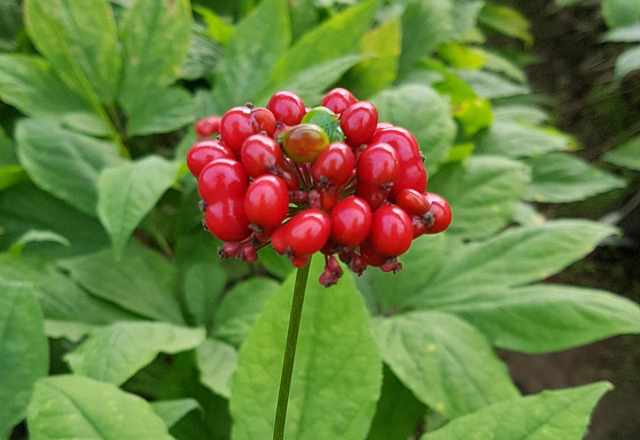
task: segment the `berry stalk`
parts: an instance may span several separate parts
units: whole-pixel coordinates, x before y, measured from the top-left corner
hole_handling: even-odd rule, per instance
[[[275,419],[273,440],[283,440],[284,436],[287,410],[292,378],[293,369],[301,318],[302,311],[310,267],[310,261],[306,266],[302,267],[297,270],[291,309],[282,370]]]

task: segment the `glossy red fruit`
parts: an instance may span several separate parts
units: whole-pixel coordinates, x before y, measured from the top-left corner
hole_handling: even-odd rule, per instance
[[[278,177],[270,175],[265,175],[258,178],[249,185],[244,198],[244,207],[245,213],[249,222],[265,228],[274,228],[280,225],[287,215],[289,208],[289,195],[288,190],[284,182]]]
[[[298,176],[293,171],[288,163],[285,162],[285,166],[283,170],[282,170],[277,174],[285,183],[287,187],[290,191],[296,191],[300,190],[300,182]]]
[[[426,213],[429,209],[429,205],[423,193],[409,188],[407,188],[400,191],[396,199],[396,204],[412,216],[420,216]]]
[[[383,187],[379,185],[371,185],[366,182],[362,181],[357,181],[356,188],[356,195],[366,201],[373,211],[374,210],[381,206],[387,198],[389,192],[388,188]]]
[[[250,176],[256,178],[265,174],[275,174],[284,166],[284,156],[280,147],[274,139],[260,134],[256,134],[247,138],[243,143],[240,152],[241,160],[247,171]]]
[[[218,116],[210,116],[205,118],[201,119],[195,123],[195,129],[198,135],[205,137],[211,136],[220,132],[220,126],[221,118]]]
[[[245,107],[235,107],[226,112],[221,119],[220,130],[220,134],[224,143],[235,151],[239,151],[245,139],[252,135],[263,131],[269,136],[273,136],[276,128],[276,121],[274,116],[268,109],[262,108]]]
[[[287,91],[281,91],[274,94],[270,99],[267,107],[273,114],[277,121],[280,121],[286,125],[290,126],[299,124],[306,111],[305,105],[302,99],[297,94]]]
[[[420,157],[420,151],[415,137],[407,130],[401,127],[397,127],[393,127],[377,130],[370,141],[371,144],[382,143],[387,143],[397,151],[400,162],[407,162]]]
[[[306,266],[308,265],[310,260],[310,256],[307,255],[303,256],[293,257],[291,260],[292,264],[297,268],[301,268]]]
[[[265,108],[252,108],[250,120],[256,133],[265,132],[269,136],[273,136],[276,129],[276,121],[275,117],[271,111]]]
[[[387,128],[391,128],[395,126],[394,125],[390,123],[386,122],[379,122],[376,127],[376,131]]]
[[[371,243],[378,253],[385,256],[399,256],[408,250],[411,244],[413,237],[413,229],[411,219],[407,213],[396,205],[384,205],[376,210],[373,214],[370,236]]]
[[[322,151],[327,148],[329,144],[329,140],[328,136],[322,128],[314,124],[300,124],[288,129],[283,135],[282,144],[284,150],[287,155],[296,162],[301,163],[309,163],[315,161]]]
[[[331,234],[336,243],[353,249],[360,245],[366,238],[369,234],[372,220],[372,212],[370,207],[363,198],[352,196],[344,199],[337,203],[331,212],[330,218],[331,222]]]
[[[452,218],[452,214],[451,209],[446,199],[434,193],[426,193],[425,198],[430,205],[428,213],[433,217],[433,222],[431,225],[427,224],[426,233],[431,234],[442,232],[450,225]]]
[[[329,217],[321,210],[312,208],[299,213],[292,218],[286,225],[286,236],[287,250],[290,250],[294,256],[300,256],[311,255],[321,250],[329,238],[331,230]]]
[[[198,190],[202,199],[210,204],[228,199],[242,199],[244,196],[249,183],[248,176],[244,167],[241,163],[231,159],[221,158],[210,162],[202,171],[198,179]]]
[[[366,239],[360,246],[360,254],[365,263],[370,266],[375,267],[379,267],[386,263],[386,257],[378,252],[372,243],[371,239]],[[364,270],[358,267],[356,272],[357,263],[354,261],[352,268],[356,273],[360,273]]]
[[[343,88],[334,88],[327,93],[324,97],[322,101],[321,105],[328,108],[337,114],[340,114],[344,111],[350,106],[358,102],[357,100],[351,92]]]
[[[400,164],[396,151],[388,144],[382,143],[368,146],[359,156],[356,168],[358,181],[366,182],[369,185],[378,186],[394,184],[399,174]]]
[[[339,197],[339,188],[326,188],[320,191],[320,206],[324,211],[329,212],[331,211],[338,201]]]
[[[243,240],[251,234],[249,223],[244,211],[242,197],[234,197],[220,200],[214,203],[208,204],[205,214],[205,223],[209,231],[220,240],[227,242],[237,242]]]
[[[375,133],[378,120],[378,113],[374,105],[367,101],[362,101],[354,104],[345,109],[340,117],[340,124],[346,138],[348,144],[355,147],[368,143]]]
[[[422,159],[418,158],[408,162],[401,163],[399,175],[390,193],[389,197],[392,199],[396,199],[400,192],[405,189],[413,189],[421,193],[422,193],[426,190],[427,182],[427,175]]]
[[[351,148],[347,145],[341,142],[331,143],[325,150],[323,150],[320,154],[313,165],[311,173],[315,181],[319,188],[323,188],[331,186],[339,187],[345,184],[350,178],[355,165],[355,157]]]
[[[221,142],[212,140],[205,140],[196,143],[192,146],[187,155],[187,165],[190,171],[195,177],[199,176],[202,170],[207,164],[216,159],[223,158],[235,159],[234,152]]]

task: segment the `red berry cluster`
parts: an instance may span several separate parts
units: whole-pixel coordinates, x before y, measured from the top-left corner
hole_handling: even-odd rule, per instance
[[[326,268],[319,281],[326,286],[334,285],[343,273],[334,254],[360,276],[368,265],[396,273],[403,267],[396,257],[408,251],[413,239],[425,234],[438,233],[447,228],[451,220],[451,210],[445,198],[426,192],[427,176],[416,139],[408,130],[388,123],[379,123],[377,110],[371,102],[357,100],[347,89],[335,88],[325,95],[321,106],[311,109],[294,93],[283,91],[273,94],[266,108],[257,108],[250,104],[230,109],[221,118],[213,116],[198,121],[195,128],[201,138],[189,151],[187,161],[189,169],[198,179],[198,189],[203,202],[205,228],[225,243],[219,250],[222,258],[235,257],[248,262],[257,261],[257,250],[270,243],[277,252],[290,258],[295,267],[304,267],[311,255],[319,251],[325,255]]]

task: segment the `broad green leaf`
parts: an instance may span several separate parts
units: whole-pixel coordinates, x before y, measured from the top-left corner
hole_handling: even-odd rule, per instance
[[[227,281],[227,277],[223,268],[217,263],[203,261],[192,266],[187,270],[184,281],[184,296],[186,304],[195,324],[210,327],[213,320],[214,313],[217,305],[220,300],[220,296],[226,285]]]
[[[525,199],[545,203],[563,203],[584,200],[601,193],[624,187],[626,183],[622,179],[599,169],[579,158],[562,153],[554,153],[541,156],[528,162],[532,171],[532,179],[526,190]]]
[[[448,259],[426,289],[416,299],[424,306],[432,307],[464,301],[478,292],[495,290],[500,291],[508,287],[519,286],[547,278],[590,253],[601,240],[616,232],[615,228],[601,223],[583,220],[554,220],[540,225],[516,228],[512,228],[488,240],[476,245],[467,245],[466,250]]]
[[[283,55],[289,46],[291,39],[290,23],[286,0],[265,0],[249,15],[241,20],[225,49],[225,56],[218,65],[218,72],[212,96],[214,106],[220,114],[231,107],[241,105],[257,98],[258,93],[269,84],[271,74],[275,64]]]
[[[436,170],[439,164],[445,160],[452,145],[456,131],[455,123],[451,117],[449,103],[430,87],[413,84],[408,84],[393,88],[387,89],[371,98],[378,110],[380,120],[405,127],[414,134],[422,152],[426,157],[425,166],[430,173]]]
[[[405,386],[411,390],[418,399],[445,417],[451,419],[467,414],[496,402],[517,396],[518,392],[509,377],[506,367],[497,357],[488,343],[480,333],[470,325],[454,315],[430,311],[420,311],[392,317],[383,321],[378,329],[380,350],[384,361]]]
[[[284,279],[295,269],[292,265],[290,260],[284,256],[278,255],[272,246],[266,246],[259,251],[259,263],[263,265],[268,272],[279,279]]]
[[[116,385],[121,385],[134,375],[138,371],[153,361],[159,353],[173,354],[193,349],[199,346],[205,340],[205,333],[203,329],[199,329],[179,327],[166,323],[136,322],[120,322],[110,326],[94,330],[84,342],[72,352],[65,355],[65,359],[70,366],[73,373]]]
[[[20,35],[24,28],[24,25],[22,21],[22,14],[21,5],[18,0],[4,0],[0,2],[0,50],[4,50],[9,51],[18,49]]]
[[[61,375],[45,378],[36,383],[33,399],[29,406],[27,422],[31,440],[47,440],[80,438],[89,440],[139,440],[143,439],[166,440],[173,440],[161,418],[154,413],[150,405],[140,397],[125,392],[110,384],[79,376]]]
[[[603,0],[601,8],[604,19],[608,26],[613,29],[629,26],[640,22],[640,4],[634,0]]]
[[[193,97],[186,91],[177,87],[165,88],[158,87],[139,99],[135,104],[131,104],[126,108],[129,115],[128,126],[129,135],[148,135],[158,133],[168,133],[189,124],[195,120],[194,101]]]
[[[14,106],[27,115],[53,118],[65,125],[86,133],[102,136],[107,133],[107,128],[87,102],[69,88],[55,73],[48,62],[36,56],[17,54],[13,55],[4,54],[0,56],[0,99]]]
[[[557,150],[567,150],[571,145],[571,139],[565,136],[539,128],[527,126],[509,122],[496,122],[485,131],[479,134],[476,139],[477,143],[477,152],[481,154],[505,156],[512,158],[524,157],[540,155]]]
[[[486,64],[488,57],[486,52],[473,46],[464,45],[457,43],[451,42],[442,45],[439,47],[438,52],[439,58],[445,62],[448,65],[454,68],[477,70],[481,68]]]
[[[0,166],[0,191],[10,187],[22,182],[28,180],[26,174],[20,165],[7,165],[3,166]]]
[[[65,339],[75,344],[80,343],[80,341],[96,327],[93,325],[75,321],[66,321],[47,319],[45,321],[45,333],[48,338],[55,339]]]
[[[496,404],[455,420],[438,430],[424,435],[420,440],[468,440],[471,432],[474,440],[518,439],[523,440],[581,440],[587,431],[591,412],[602,395],[613,387],[606,381],[577,388],[555,391],[546,391],[534,396],[523,397]]]
[[[194,30],[191,40],[189,51],[180,69],[180,78],[193,81],[203,77],[211,77],[215,71],[220,60],[223,56],[223,48],[216,42],[203,33],[203,31]],[[206,95],[210,96],[208,92]]]
[[[21,283],[7,283],[0,278],[0,372],[0,402],[0,438],[7,439],[10,435],[13,427],[26,416],[26,410],[29,403],[35,382],[40,378],[46,376],[48,369],[49,353],[47,340],[44,331],[44,321],[42,311],[32,287]]]
[[[402,50],[399,62],[401,72],[411,71],[417,62],[432,55],[441,43],[448,41],[454,30],[452,14],[452,0],[414,0],[408,4],[402,17]]]
[[[616,61],[615,70],[615,76],[618,81],[622,80],[625,76],[633,71],[640,69],[640,45],[639,45],[627,50],[620,55]]]
[[[127,310],[148,318],[180,324],[184,323],[174,291],[174,269],[162,256],[143,246],[133,244],[126,248],[121,258],[116,260],[111,249],[88,255],[60,261],[59,266],[70,273],[71,277],[95,296],[118,305]]]
[[[455,0],[452,5],[452,19],[453,31],[451,35],[451,39],[458,40],[467,38],[468,36],[476,26],[479,16],[486,2],[482,0],[475,0],[465,1]]]
[[[159,92],[178,78],[180,67],[189,50],[192,22],[190,4],[189,0],[138,0],[127,9],[121,23],[121,35],[123,64],[123,81],[119,98],[132,119],[138,117],[138,113],[146,107],[158,108],[164,111],[171,108],[171,100],[164,98],[157,101]],[[131,126],[131,134],[141,134],[135,130]]]
[[[508,224],[512,219],[516,204],[524,193],[530,174],[528,167],[519,162],[501,157],[483,156],[472,156],[459,163],[446,166],[429,182],[429,190],[445,197],[451,205],[453,218],[448,232],[461,235],[466,238],[482,238],[494,234]]]
[[[237,353],[235,349],[229,345],[214,339],[208,339],[197,348],[196,353],[198,368],[200,371],[200,381],[207,387],[215,393],[227,399],[231,397],[230,384],[231,378],[237,367]]]
[[[151,408],[163,421],[168,428],[172,427],[181,420],[189,413],[193,411],[201,408],[197,400],[190,398],[182,398],[184,399],[166,400],[156,401],[151,403]]]
[[[19,256],[26,245],[35,242],[53,242],[68,247],[70,244],[69,240],[65,237],[55,232],[48,230],[41,230],[31,229],[22,235],[13,243],[9,249],[9,253],[15,256]]]
[[[462,69],[458,69],[453,72],[469,85],[478,95],[487,99],[495,99],[530,94],[530,88],[526,85],[515,83],[507,79],[500,75],[491,72],[475,70]]]
[[[228,23],[219,15],[210,9],[198,5],[194,5],[193,10],[202,17],[207,28],[208,34],[211,38],[217,41],[222,45],[226,45],[229,40],[233,35],[235,31],[234,26]]]
[[[329,291],[318,283],[317,279],[323,270],[324,260],[318,257],[312,263],[303,311],[292,384],[285,437],[298,440],[338,438],[342,440],[361,440],[366,436],[379,394],[382,379],[380,361],[370,327],[368,313],[349,273],[345,273],[340,282]],[[293,273],[282,286],[273,294],[240,351],[237,370],[232,381],[230,407],[234,421],[233,440],[268,438],[272,437],[277,395],[295,277]]]
[[[385,367],[383,376],[384,376],[380,399],[377,404],[375,416],[372,422],[367,440],[376,440],[407,439],[414,433],[419,422],[428,409],[407,389],[389,369]]]
[[[373,55],[373,57],[364,61],[351,70],[347,78],[346,86],[353,94],[361,99],[365,99],[391,85],[398,75],[398,60],[400,55],[402,32],[400,19],[394,19],[375,28],[365,34],[360,42],[360,53]]]
[[[507,6],[487,4],[483,9],[479,17],[479,23],[490,29],[505,35],[522,40],[529,47],[533,42],[533,37],[530,30],[531,26],[528,20],[515,9]]]
[[[105,324],[119,320],[135,320],[137,316],[116,307],[112,304],[90,295],[61,273],[52,265],[36,258],[23,256],[19,258],[15,258],[7,254],[0,254],[0,282],[21,283],[32,287],[39,301],[46,319],[59,321],[68,325],[75,323]],[[57,330],[61,330],[60,325]]]
[[[271,78],[273,83],[286,83],[303,71],[320,64],[342,57],[351,53],[361,38],[369,28],[380,3],[380,0],[366,0],[356,6],[350,8],[331,18],[309,31],[280,58],[273,71]]]
[[[295,41],[306,32],[316,26],[320,19],[320,11],[315,8],[315,0],[297,0],[292,3],[290,2],[290,6],[291,23],[293,39]]]
[[[482,50],[487,56],[486,62],[484,65],[484,69],[494,72],[500,73],[510,79],[517,81],[518,83],[525,84],[527,83],[527,74],[523,69],[514,62],[496,52]]]
[[[100,220],[109,234],[116,254],[120,255],[125,247],[132,233],[141,221],[156,204],[162,196],[175,182],[180,164],[179,162],[171,162],[158,156],[149,156],[137,162],[127,162],[117,166],[104,169],[100,175],[98,183],[98,204],[97,209]]]
[[[521,202],[516,204],[514,212],[514,216],[513,220],[517,223],[522,226],[538,225],[544,223],[546,219],[532,204]]]
[[[547,121],[549,117],[547,113],[536,106],[519,104],[509,104],[507,105],[499,105],[493,107],[493,112],[496,122],[508,122],[533,126],[541,124]]]
[[[27,29],[37,49],[49,60],[59,76],[69,87],[92,102],[97,97],[104,103],[112,103],[119,85],[122,63],[119,53],[116,24],[108,0],[25,0],[25,16]]]
[[[0,166],[11,165],[17,165],[18,163],[15,153],[15,148],[13,140],[7,135],[2,127],[0,127]]]
[[[603,36],[603,41],[614,42],[640,42],[640,22],[635,24],[631,25],[614,29],[606,33],[604,37]]]
[[[98,176],[103,168],[121,163],[115,144],[65,130],[55,122],[47,119],[25,119],[17,123],[16,134],[19,160],[32,181],[41,188],[87,214],[95,216],[98,196]]]
[[[640,308],[638,304],[623,297],[603,291],[573,287],[543,284],[502,291],[488,291],[474,294],[462,301],[437,308],[440,310],[456,314],[478,328],[495,346],[527,353],[541,353],[566,349],[625,333],[640,333]]]
[[[640,171],[640,135],[618,146],[614,149],[608,152],[603,156],[603,160],[618,166],[638,171]]]
[[[215,337],[239,347],[251,330],[269,298],[280,285],[276,282],[270,279],[262,277],[255,277],[237,284],[226,293],[215,311],[212,333]]]

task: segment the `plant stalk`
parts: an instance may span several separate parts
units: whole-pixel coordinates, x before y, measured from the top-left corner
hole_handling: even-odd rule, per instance
[[[283,440],[285,431],[286,416],[291,385],[294,362],[302,312],[310,266],[310,261],[307,265],[297,270],[291,309],[282,370],[275,420],[273,440]]]

